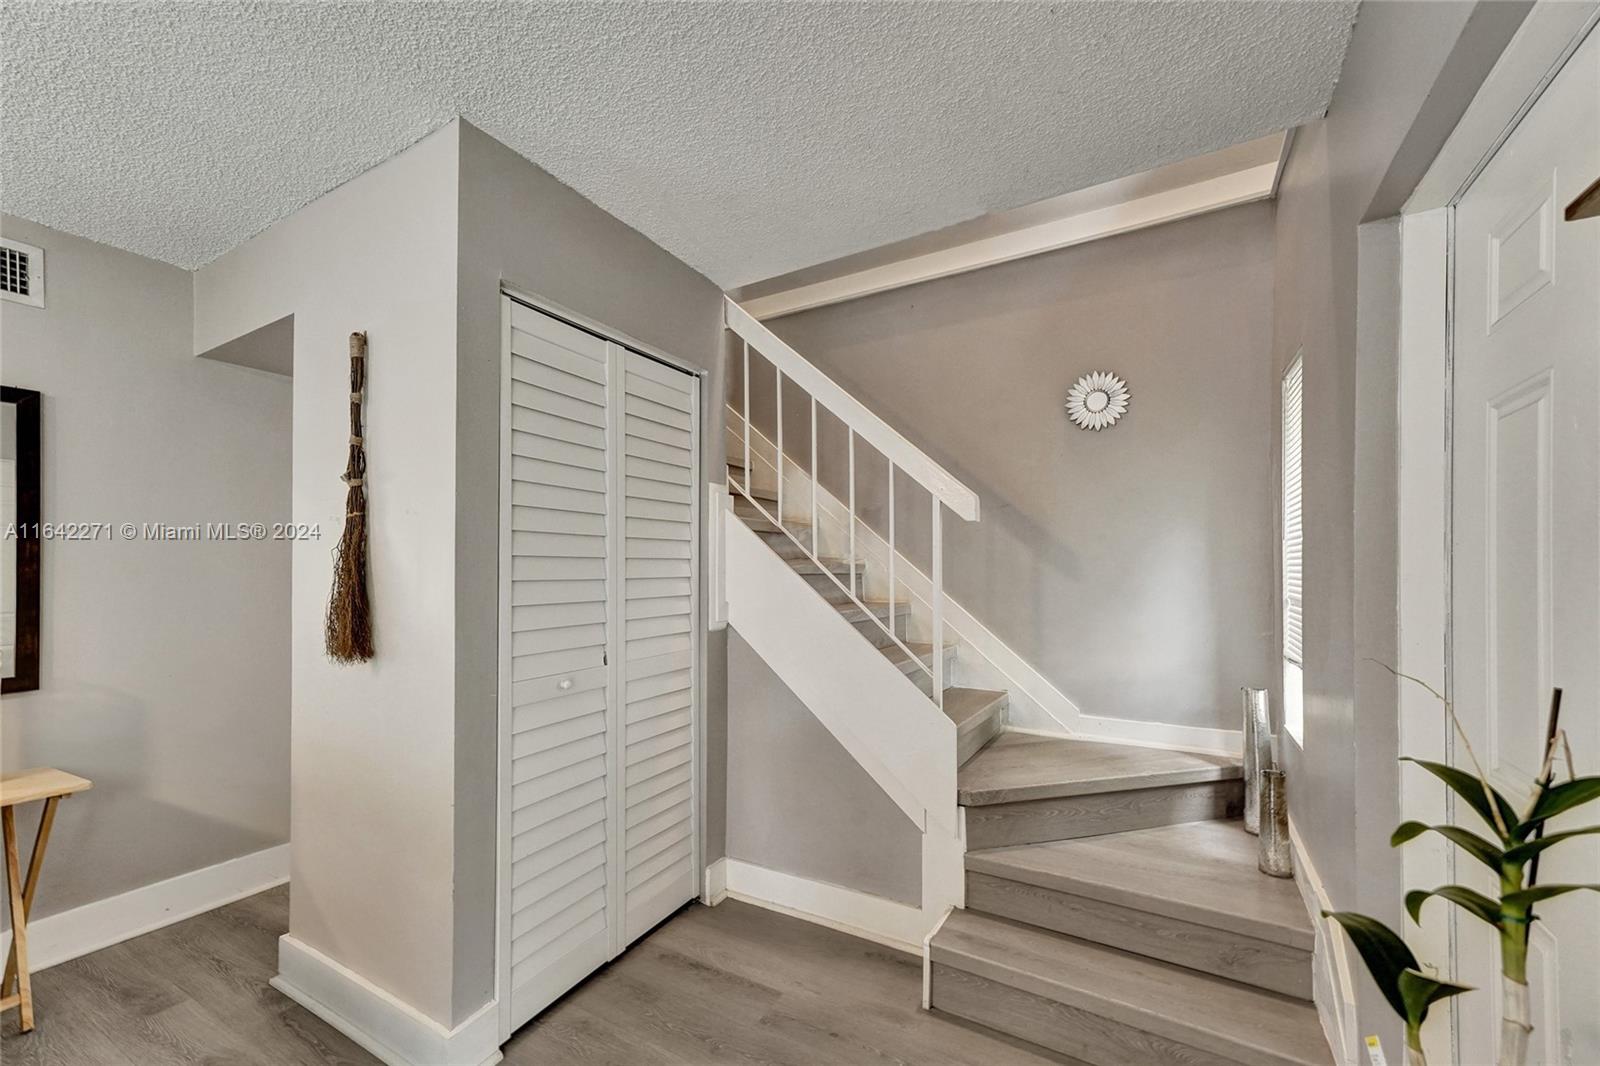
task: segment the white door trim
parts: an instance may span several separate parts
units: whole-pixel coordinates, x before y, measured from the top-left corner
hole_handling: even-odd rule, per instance
[[[1403,208],[1403,216],[1454,205],[1600,19],[1600,0],[1539,0],[1531,10]]]
[[[592,334],[638,352],[683,372],[699,378],[710,377],[707,369],[626,334],[579,312],[574,311],[552,300],[536,295],[532,291],[514,287],[512,283],[503,280],[500,289],[502,295],[529,308],[554,317]]]
[[[510,295],[504,293],[498,302],[501,316],[501,361],[497,402],[501,433],[496,457],[502,468],[497,472],[499,505],[496,557],[497,563],[496,586],[498,598],[497,638],[496,809],[495,980],[498,1038],[503,1044],[512,1032],[510,954],[501,949],[507,938],[507,903],[511,892],[509,850],[506,828],[510,823],[511,788],[500,754],[510,748],[512,734],[510,634],[512,613],[510,581],[504,580],[510,569],[512,513],[511,471],[505,461],[512,443],[511,380],[512,354],[512,311]]]
[[[1398,668],[1453,693],[1451,606],[1452,318],[1455,207],[1481,171],[1600,20],[1600,1],[1538,0],[1402,210],[1402,284],[1398,411],[1399,471],[1398,556]],[[1446,718],[1432,697],[1407,683],[1399,684],[1400,753],[1449,763],[1455,746]],[[1424,961],[1448,960],[1447,976],[1457,976],[1457,911],[1453,908],[1437,908],[1421,929],[1407,922],[1405,937]],[[1404,888],[1429,888],[1455,880],[1455,853],[1447,844],[1416,841],[1402,853]],[[1431,823],[1454,820],[1454,798],[1429,776],[1401,773],[1401,816]],[[1435,1061],[1459,1061],[1460,1030],[1457,1000],[1447,1000],[1449,1026],[1429,1026],[1425,1051]]]
[[[1447,691],[1450,569],[1449,427],[1450,395],[1448,312],[1451,208],[1440,208],[1402,216],[1402,287],[1397,409],[1398,426],[1397,669]],[[1449,763],[1454,748],[1447,718],[1433,697],[1415,685],[1397,682],[1400,754]],[[1399,851],[1404,889],[1430,889],[1455,880],[1455,853],[1447,841],[1429,836]],[[1401,769],[1401,817],[1437,824],[1452,820],[1453,796],[1429,774]],[[1407,923],[1404,936],[1421,959],[1448,960],[1454,976],[1454,908],[1431,908],[1423,928]],[[1424,1035],[1426,1051],[1432,1061],[1454,1061],[1456,1000],[1446,1000],[1433,1008],[1448,1018],[1446,1026],[1430,1025]]]

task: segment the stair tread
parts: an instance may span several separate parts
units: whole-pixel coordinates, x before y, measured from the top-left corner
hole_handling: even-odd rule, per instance
[[[776,502],[776,491],[760,485],[751,484],[748,495],[767,502]],[[738,488],[739,492],[744,492],[744,467],[728,463],[728,480]],[[738,498],[737,492],[734,498]]]
[[[905,669],[915,669],[911,666],[912,660],[898,644],[892,644],[879,649],[892,663]],[[916,658],[921,660],[924,665],[932,666],[932,644],[907,641],[906,646]],[[954,650],[954,645],[946,644],[945,649],[947,654]]]
[[[959,803],[970,806],[1080,795],[1241,778],[1240,760],[1232,756],[1008,732],[999,736],[961,770],[958,776]]]
[[[1202,821],[1061,841],[968,852],[966,869],[1248,936],[1306,951],[1313,949],[1314,930],[1295,882],[1263,875],[1257,868],[1257,838],[1246,832],[1241,821]]]
[[[839,600],[827,600],[841,616],[852,623],[865,622],[869,614],[886,623],[890,612],[888,604],[882,601],[873,602],[869,600],[866,610],[845,598]],[[902,619],[910,613],[907,605],[896,605],[894,613]]]
[[[796,573],[803,576],[820,575],[823,571],[807,557],[802,555],[786,556],[781,553],[777,553]],[[822,557],[820,561],[826,570],[847,581],[850,568],[847,560]]]
[[[743,521],[750,525],[758,524],[771,528],[777,528],[776,523],[766,516],[747,506],[735,508],[735,514]],[[793,529],[804,529],[809,530],[811,524],[807,521],[790,518],[784,520],[783,527]]]
[[[1009,696],[1004,690],[988,690],[958,687],[949,687],[944,690],[943,709],[945,714],[956,726],[959,734],[980,727],[986,714]]]
[[[740,514],[736,516],[751,530],[764,538],[770,536],[775,539],[770,542],[781,555],[785,554],[785,550],[795,552],[801,551],[792,545],[787,536],[791,535],[798,539],[807,538],[810,528],[809,523],[789,521],[782,527],[762,516]]]
[[[1332,1061],[1314,1005],[1130,953],[967,910],[953,911],[930,943],[931,962],[956,968],[997,983],[1241,1062],[1327,1066]]]

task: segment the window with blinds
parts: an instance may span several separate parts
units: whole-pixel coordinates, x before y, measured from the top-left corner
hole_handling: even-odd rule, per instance
[[[1282,413],[1283,499],[1282,522],[1282,620],[1284,675],[1284,725],[1298,742],[1302,737],[1303,709],[1302,675],[1303,649],[1303,499],[1302,492],[1303,354],[1297,354],[1285,373],[1282,385]]]

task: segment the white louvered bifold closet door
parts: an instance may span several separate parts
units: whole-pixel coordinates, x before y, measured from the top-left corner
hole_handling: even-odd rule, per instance
[[[612,955],[608,913],[610,821],[614,778],[607,757],[612,701],[607,661],[608,561],[608,343],[556,320],[518,307],[512,318],[510,370],[510,625],[509,978],[515,1024],[519,1025]]]
[[[508,364],[502,516],[502,692],[501,983],[508,996],[502,1018],[507,1035],[697,893],[696,613],[698,378],[508,299],[505,324]]]
[[[695,405],[697,379],[629,351],[623,376],[625,396],[622,496],[624,503],[622,666],[626,725],[623,757],[624,835],[622,879],[626,941],[633,941],[696,894],[693,691],[695,582],[693,552],[696,539]]]

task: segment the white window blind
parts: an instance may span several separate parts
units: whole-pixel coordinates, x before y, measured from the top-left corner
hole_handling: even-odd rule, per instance
[[[1286,661],[1301,666],[1303,659],[1303,548],[1302,473],[1303,358],[1297,354],[1283,377],[1283,448],[1282,581],[1283,609],[1283,654]]]

